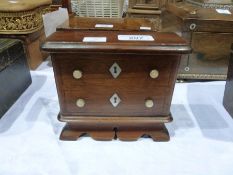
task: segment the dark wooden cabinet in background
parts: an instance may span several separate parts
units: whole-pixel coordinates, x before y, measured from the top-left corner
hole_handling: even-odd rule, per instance
[[[223,102],[224,106],[231,116],[233,117],[233,44],[232,46],[231,53],[231,57],[229,62],[228,73],[225,89]]]
[[[179,3],[172,3],[168,4],[166,8],[169,13],[164,13],[163,22],[163,31],[171,31],[179,33],[183,37],[189,42],[193,50],[192,54],[187,55],[182,58],[180,67],[178,75],[178,78],[183,79],[206,79],[225,80],[226,78],[228,64],[230,52],[231,43],[233,42],[233,10],[221,11],[220,12],[213,8],[205,8],[201,6],[186,2]],[[218,4],[214,4],[216,5],[212,7],[217,7]]]
[[[177,72],[180,60],[181,54],[190,53],[190,48],[186,42],[175,34],[158,33],[154,32],[118,31],[59,31],[54,34],[43,44],[42,49],[51,53],[60,104],[60,109],[59,120],[67,123],[62,132],[60,138],[64,140],[75,140],[85,133],[98,140],[110,140],[117,137],[122,140],[135,140],[145,134],[149,135],[155,140],[164,141],[169,139],[169,135],[165,127],[164,123],[171,121],[170,106]],[[106,37],[106,41],[98,42],[95,37]],[[122,37],[127,40],[118,40]],[[90,39],[88,43],[86,39]]]
[[[0,39],[0,119],[15,102],[19,97],[28,87],[31,83],[31,78],[26,56],[26,54],[24,51],[23,45],[21,41],[13,39]]]

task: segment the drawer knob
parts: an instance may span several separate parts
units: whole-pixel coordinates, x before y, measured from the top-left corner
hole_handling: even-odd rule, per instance
[[[152,79],[156,79],[159,75],[159,72],[155,69],[154,69],[150,71],[150,76]]]
[[[145,106],[148,108],[152,108],[154,105],[154,104],[153,100],[149,99],[148,98],[145,102]]]
[[[76,102],[77,107],[80,107],[81,108],[85,106],[85,100],[83,99],[78,99]]]
[[[78,70],[74,70],[73,73],[73,77],[76,79],[80,79],[82,76],[82,71]]]
[[[190,30],[194,30],[196,28],[196,24],[195,23],[191,23],[193,24],[190,24]]]

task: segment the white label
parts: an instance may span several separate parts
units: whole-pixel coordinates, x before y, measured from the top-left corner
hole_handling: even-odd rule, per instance
[[[123,41],[154,41],[154,38],[150,35],[118,35],[118,40]]]
[[[67,20],[69,20],[69,17],[68,12],[66,8],[59,8],[59,10],[51,12],[52,13],[45,13],[47,14],[43,15],[43,19],[44,29],[46,37],[47,37],[54,33],[55,31],[56,33],[56,27],[60,25],[66,21]],[[1,3],[2,1],[0,0],[0,1]],[[16,2],[18,2],[17,0]],[[59,19],[58,17],[59,15]]]
[[[83,42],[106,42],[107,40],[107,38],[105,37],[84,37],[83,40]]]
[[[142,26],[141,25],[140,30],[151,30],[151,27],[144,27]]]
[[[111,24],[97,24],[96,23],[95,28],[113,28],[113,25]]]
[[[217,12],[221,14],[231,14],[231,12],[229,10],[225,9],[216,9]]]

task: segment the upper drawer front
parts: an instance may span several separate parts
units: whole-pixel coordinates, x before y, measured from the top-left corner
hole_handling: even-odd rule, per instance
[[[80,55],[71,54],[65,55],[56,56],[55,60],[61,72],[61,78],[62,88],[65,90],[74,90],[78,86],[95,86],[105,84],[106,86],[118,88],[118,87],[127,86],[128,88],[136,86],[140,88],[150,87],[167,86],[172,82],[174,74],[175,69],[178,63],[177,57],[159,55],[161,56],[121,55]],[[115,62],[119,66],[116,71],[121,73],[115,79],[109,70]],[[82,72],[82,76],[80,79],[76,79],[73,77],[73,73],[76,69]],[[153,70],[157,70],[159,74],[157,78],[151,78],[149,73]],[[61,57],[59,59],[56,57]],[[115,70],[113,67],[113,71]]]

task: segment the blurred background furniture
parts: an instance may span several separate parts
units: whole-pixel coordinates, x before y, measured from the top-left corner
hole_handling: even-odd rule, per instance
[[[145,4],[149,6],[147,7],[155,6],[159,8],[160,8],[160,9],[165,7],[167,3],[171,3],[179,1],[183,1],[181,0],[128,0],[128,8],[134,8],[139,5],[139,6],[141,5],[145,5]]]
[[[103,17],[118,18],[123,16],[124,0],[69,0],[71,1],[65,0],[66,3],[69,9],[71,5],[72,10],[77,16],[84,17]]]
[[[67,8],[68,12],[71,13],[72,13],[72,6],[71,8],[72,4],[71,6],[71,0],[61,0],[62,2],[62,6],[63,8]]]
[[[51,11],[55,11],[59,9],[59,7],[62,7],[63,3],[64,0],[52,0],[52,4],[50,6]]]
[[[28,66],[27,61],[22,42],[20,40],[8,39],[0,39],[0,85],[0,119],[6,112],[14,103],[27,88],[31,83],[31,79],[30,72]]]
[[[58,31],[65,31],[70,30],[68,31],[79,30],[91,30],[89,31],[95,30],[100,31],[98,30],[105,31],[132,31],[155,31],[157,30],[151,22],[151,21],[147,19],[137,18],[91,18],[87,17],[83,18],[83,17],[72,16],[66,21],[61,25],[60,25],[55,29]]]
[[[160,5],[155,3],[156,4],[149,4],[151,5],[145,4],[135,4],[132,8],[128,8],[127,13],[127,17],[138,18],[145,18],[149,20],[153,23],[155,29],[156,27],[159,30],[161,30],[161,9],[156,5]]]
[[[102,0],[63,0],[63,7],[68,9],[70,13],[75,13],[75,15],[82,17],[106,17],[115,18],[115,17],[119,18],[127,16],[127,17],[142,18],[146,18],[148,19],[154,24],[154,28],[161,29],[161,9],[165,7],[165,6],[168,2],[172,2],[181,1],[179,0]]]
[[[176,3],[170,3],[165,7],[168,13],[164,14],[163,21],[163,31],[167,31],[176,32],[189,41],[193,50],[192,54],[183,57],[180,67],[179,72],[178,78],[183,79],[205,79],[224,80],[226,79],[228,63],[230,52],[231,43],[233,42],[233,10],[231,9],[233,6],[231,1],[227,5],[215,3],[217,1],[193,0],[188,0],[188,1]],[[229,9],[214,9],[216,8],[220,8],[227,7]]]
[[[39,48],[40,44],[45,38],[44,34],[43,27],[42,15],[50,11],[51,0],[39,0],[35,1],[31,0],[16,0],[12,1],[6,0],[0,0],[0,38],[12,38],[19,39],[23,41],[29,65],[31,69],[36,69],[41,63],[48,55],[44,55]]]
[[[225,89],[223,103],[224,106],[230,115],[233,117],[233,45],[232,43],[231,52],[231,57],[229,62],[228,73]]]
[[[172,2],[172,3],[178,1],[176,0],[129,0],[127,12],[127,16],[129,17],[144,18],[150,19],[150,20],[154,25],[154,26],[160,30],[162,29],[162,14],[167,3]]]
[[[233,1],[231,0],[185,0],[185,1],[195,5],[201,6],[205,8],[211,8],[226,9],[232,8]]]

